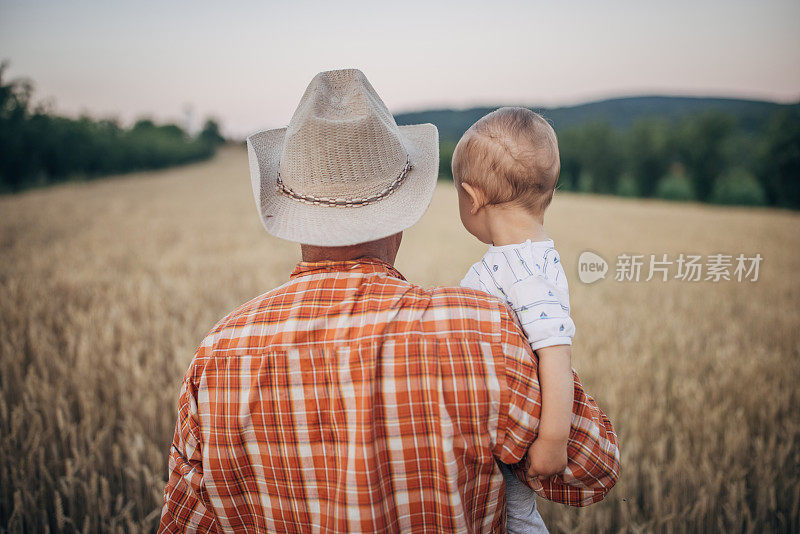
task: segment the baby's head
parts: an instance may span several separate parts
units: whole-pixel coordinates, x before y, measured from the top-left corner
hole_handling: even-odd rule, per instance
[[[465,132],[455,149],[452,160],[453,177],[459,194],[461,218],[466,229],[485,242],[491,242],[485,234],[485,208],[504,207],[523,210],[540,220],[551,201],[560,170],[560,160],[556,134],[548,122],[538,114],[526,108],[504,107],[482,117]]]

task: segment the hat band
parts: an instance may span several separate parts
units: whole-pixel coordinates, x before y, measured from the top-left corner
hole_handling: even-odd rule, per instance
[[[333,198],[319,197],[297,193],[285,185],[280,176],[280,171],[278,171],[277,182],[277,188],[280,193],[293,199],[302,202],[318,205],[323,205],[341,207],[354,207],[366,205],[382,199],[397,189],[413,167],[407,155],[407,159],[404,167],[396,178],[388,186],[378,193],[370,197],[350,199],[344,198]]]

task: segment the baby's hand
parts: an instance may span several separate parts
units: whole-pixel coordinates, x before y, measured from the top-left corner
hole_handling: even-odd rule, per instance
[[[563,472],[567,465],[567,440],[563,439],[550,439],[546,437],[539,436],[530,446],[527,453],[526,470],[529,477],[533,479],[543,479],[556,474]]]

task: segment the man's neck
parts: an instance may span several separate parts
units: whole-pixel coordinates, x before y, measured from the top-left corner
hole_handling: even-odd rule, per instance
[[[379,259],[393,266],[402,237],[402,232],[374,241],[353,245],[333,247],[325,247],[302,244],[301,249],[302,260],[306,262],[333,261],[345,261],[368,257]]]
[[[521,207],[514,205],[499,205],[487,207],[491,210],[487,224],[490,237],[493,245],[499,246],[522,243],[528,240],[535,241],[545,240],[549,238],[543,226],[543,215],[536,215]]]

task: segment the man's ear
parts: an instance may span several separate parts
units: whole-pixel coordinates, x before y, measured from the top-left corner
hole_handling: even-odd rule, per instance
[[[462,181],[460,185],[462,187],[470,199],[472,206],[470,213],[473,215],[477,213],[480,209],[486,205],[486,198],[482,190]]]

